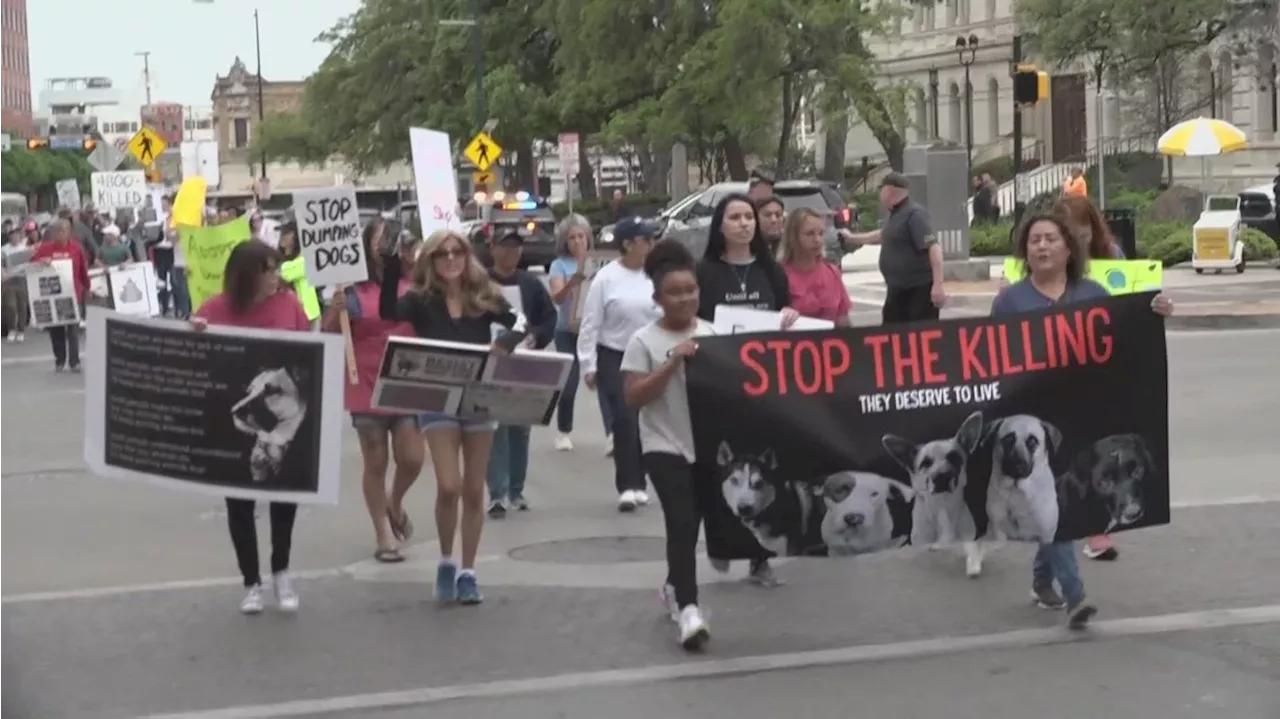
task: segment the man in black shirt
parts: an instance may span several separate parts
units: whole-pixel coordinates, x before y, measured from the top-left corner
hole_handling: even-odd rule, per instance
[[[865,233],[847,233],[842,238],[857,244],[881,244],[879,266],[886,285],[886,295],[882,311],[883,324],[939,319],[940,309],[947,301],[943,283],[943,252],[934,233],[927,209],[910,199],[907,178],[900,173],[891,172],[882,180],[879,199],[888,212],[879,229]]]

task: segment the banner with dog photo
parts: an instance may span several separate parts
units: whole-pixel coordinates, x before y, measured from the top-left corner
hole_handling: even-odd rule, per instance
[[[1126,295],[1017,316],[806,332],[777,332],[701,338],[687,369],[687,382],[700,474],[700,502],[705,506],[708,555],[727,559],[774,555],[848,556],[904,546],[1012,540],[1033,541],[1066,540],[1169,523],[1170,516],[1166,347],[1163,320],[1151,310],[1152,293]]]
[[[139,480],[212,495],[285,502],[334,504],[338,502],[343,420],[344,348],[340,334],[267,331],[211,325],[199,332],[183,321],[143,318],[95,307],[89,311],[88,352],[102,360],[87,365],[84,459],[94,473],[102,477]]]

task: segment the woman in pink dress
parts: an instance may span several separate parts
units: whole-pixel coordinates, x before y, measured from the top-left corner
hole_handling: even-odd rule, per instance
[[[393,231],[381,217],[365,226],[363,238],[368,266],[368,280],[348,287],[336,294],[322,316],[322,329],[332,332],[340,332],[340,314],[344,307],[348,312],[359,383],[345,382],[345,407],[350,414],[359,440],[363,462],[362,490],[375,531],[376,545],[374,557],[378,562],[393,563],[404,561],[400,545],[413,536],[413,525],[403,507],[404,497],[419,475],[427,455],[418,415],[376,409],[372,405],[373,391],[388,336],[396,335],[413,336],[412,326],[381,319],[378,307],[382,274],[382,261],[379,249],[383,242],[397,242],[404,261],[411,262],[419,244],[407,232],[398,237],[383,237]],[[390,494],[386,490],[386,474],[391,459],[396,462]],[[401,295],[409,288],[409,281],[403,280],[400,286]]]
[[[785,225],[779,253],[779,260],[788,277],[791,299],[790,306],[803,316],[831,321],[838,327],[849,326],[852,302],[844,283],[841,269],[824,257],[825,217],[818,212],[807,208],[797,208],[790,213]]]

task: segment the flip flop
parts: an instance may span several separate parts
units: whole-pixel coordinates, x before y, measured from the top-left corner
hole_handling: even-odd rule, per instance
[[[394,536],[401,542],[405,542],[411,539],[414,533],[414,527],[406,511],[402,509],[402,513],[399,519],[388,508],[387,515],[390,526]]]
[[[398,548],[378,548],[373,554],[375,561],[382,563],[398,563],[403,562],[405,558]]]

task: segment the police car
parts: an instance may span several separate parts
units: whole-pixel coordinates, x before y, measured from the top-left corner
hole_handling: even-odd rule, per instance
[[[549,271],[550,264],[556,258],[555,217],[550,205],[543,199],[522,191],[509,195],[500,191],[489,195],[478,192],[474,199],[475,219],[467,223],[465,228],[477,257],[487,266],[490,262],[489,248],[492,241],[514,230],[524,239],[521,267],[540,266]],[[464,215],[470,208],[464,208]]]

